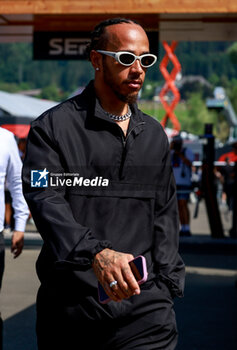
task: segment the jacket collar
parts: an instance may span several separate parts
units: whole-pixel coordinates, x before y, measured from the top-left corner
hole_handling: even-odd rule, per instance
[[[112,120],[111,120],[102,108],[96,95],[94,87],[94,82],[95,81],[91,80],[83,92],[78,96],[80,100],[80,105],[81,105],[85,106],[89,113],[89,114],[101,119],[106,120],[106,121],[112,123],[116,123]],[[135,124],[139,123],[144,122],[143,116],[136,103],[130,105],[130,106],[132,113],[132,117],[133,121]]]

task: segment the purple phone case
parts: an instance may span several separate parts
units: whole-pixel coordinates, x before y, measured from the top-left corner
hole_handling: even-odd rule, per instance
[[[109,298],[104,290],[104,289],[100,283],[99,281],[98,284],[98,298],[100,303],[104,304],[108,303],[111,299]]]
[[[132,262],[137,259],[140,258],[141,258],[142,262],[142,264],[143,278],[140,280],[136,282],[139,284],[139,285],[144,283],[145,282],[146,282],[148,275],[147,267],[146,262],[146,260],[144,256],[140,255],[141,256],[138,256],[131,261]]]
[[[142,279],[137,281],[137,282],[139,285],[145,282],[146,282],[148,275],[146,261],[145,257],[141,255],[138,256],[129,262],[130,263],[137,259],[141,259],[142,265],[143,277]],[[108,303],[111,299],[109,297],[105,298],[102,298],[102,296],[107,296],[100,282],[98,282],[98,294],[99,302],[103,304],[104,304]]]

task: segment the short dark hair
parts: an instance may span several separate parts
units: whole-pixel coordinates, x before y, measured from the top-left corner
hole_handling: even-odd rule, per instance
[[[119,18],[114,18],[105,20],[99,23],[94,29],[91,33],[91,41],[88,45],[87,47],[87,51],[88,59],[90,59],[90,53],[92,50],[105,49],[106,47],[107,39],[106,41],[106,36],[104,35],[105,31],[105,28],[112,25],[124,23],[131,24],[136,24],[140,25],[135,21],[130,19],[117,17]]]

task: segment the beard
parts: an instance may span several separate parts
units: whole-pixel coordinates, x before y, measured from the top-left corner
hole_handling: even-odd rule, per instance
[[[128,104],[132,104],[136,102],[138,97],[138,94],[140,90],[131,93],[123,94],[121,91],[121,84],[117,84],[112,77],[113,77],[113,74],[111,74],[109,69],[104,60],[103,62],[104,80],[105,82],[111,89],[117,98],[121,101]],[[139,76],[135,75],[129,78],[131,79],[137,79],[140,77]],[[124,84],[128,83],[125,81],[121,83]]]
[[[113,90],[114,94],[118,97],[119,100],[128,104],[132,104],[136,102],[138,97],[138,92],[134,93],[132,93],[125,95],[121,94],[119,91],[115,90]]]

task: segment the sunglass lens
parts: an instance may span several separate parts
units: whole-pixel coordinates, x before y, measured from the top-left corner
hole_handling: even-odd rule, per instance
[[[134,57],[132,54],[126,53],[124,53],[119,56],[121,57],[119,57],[122,64],[129,65],[133,63],[135,58]]]
[[[141,64],[145,67],[147,67],[153,64],[155,60],[156,59],[152,56],[150,55],[144,55],[141,60]]]

